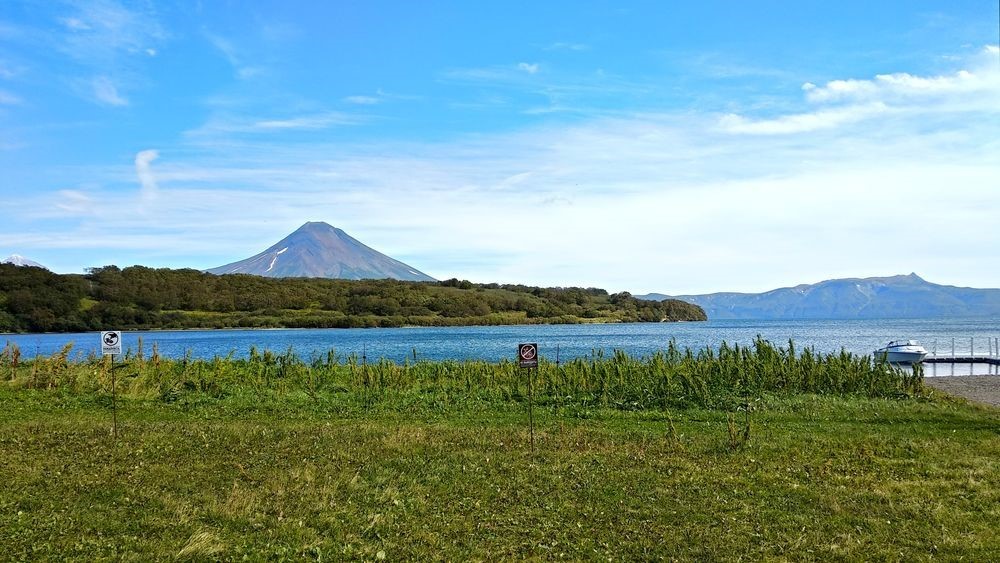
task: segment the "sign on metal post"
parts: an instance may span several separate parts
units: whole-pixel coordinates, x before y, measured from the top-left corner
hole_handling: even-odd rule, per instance
[[[121,331],[103,331],[101,334],[101,345],[102,355],[121,355],[122,353]]]
[[[518,361],[521,368],[527,369],[528,379],[529,417],[531,448],[533,456],[535,451],[534,440],[533,407],[533,396],[531,370],[538,368],[538,348],[536,343],[522,343],[518,345]]]
[[[524,368],[538,368],[538,351],[536,343],[523,343],[518,345],[518,353],[519,367]]]
[[[117,441],[117,411],[116,388],[114,358],[122,354],[122,344],[121,331],[101,331],[101,345],[102,355],[111,355],[111,372],[113,419],[113,437]]]

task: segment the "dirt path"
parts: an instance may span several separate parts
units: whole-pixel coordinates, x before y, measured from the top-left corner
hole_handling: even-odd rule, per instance
[[[974,375],[972,376],[952,376],[924,377],[925,385],[954,395],[963,397],[976,402],[1000,407],[1000,375]]]

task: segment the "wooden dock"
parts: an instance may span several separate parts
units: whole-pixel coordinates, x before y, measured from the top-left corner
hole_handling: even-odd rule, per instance
[[[922,363],[931,364],[983,364],[1000,366],[1000,358],[995,356],[979,355],[966,355],[953,356],[949,355],[943,355],[927,356]]]
[[[952,338],[950,343],[951,353],[937,353],[937,340],[933,343],[932,350],[922,362],[928,364],[981,364],[993,366],[1000,366],[1000,338],[986,338],[986,353],[981,346],[980,351],[976,352],[976,342],[974,338],[968,338],[968,347],[964,351],[960,351],[957,347],[960,342],[964,344],[965,340]]]

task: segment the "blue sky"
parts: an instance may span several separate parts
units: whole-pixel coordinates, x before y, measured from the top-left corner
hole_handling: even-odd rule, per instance
[[[208,268],[256,254],[307,221],[325,221],[435,277],[667,293],[762,290],[831,278],[917,273],[939,283],[1000,288],[1000,60],[997,1],[906,2],[205,2],[5,1],[0,9],[0,255],[22,254],[62,273],[108,264]]]

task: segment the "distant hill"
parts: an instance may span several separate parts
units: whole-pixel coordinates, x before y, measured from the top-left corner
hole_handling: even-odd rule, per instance
[[[323,222],[308,222],[294,232],[266,250],[250,258],[207,270],[207,272],[220,275],[237,273],[279,278],[294,277],[344,279],[356,280],[365,279],[392,279],[408,281],[437,281],[410,266],[376,251],[350,236],[342,230]]]
[[[25,266],[49,269],[39,263],[24,257],[17,254],[13,254],[0,262],[6,264],[12,264],[18,266]]]
[[[721,293],[672,296],[653,294],[635,296],[641,299],[660,300],[668,298],[678,299],[701,306],[710,319],[857,319],[890,318],[987,317],[1000,317],[1000,289],[978,289],[941,285],[928,282],[914,273],[887,277],[838,279],[777,289],[762,293]]]

